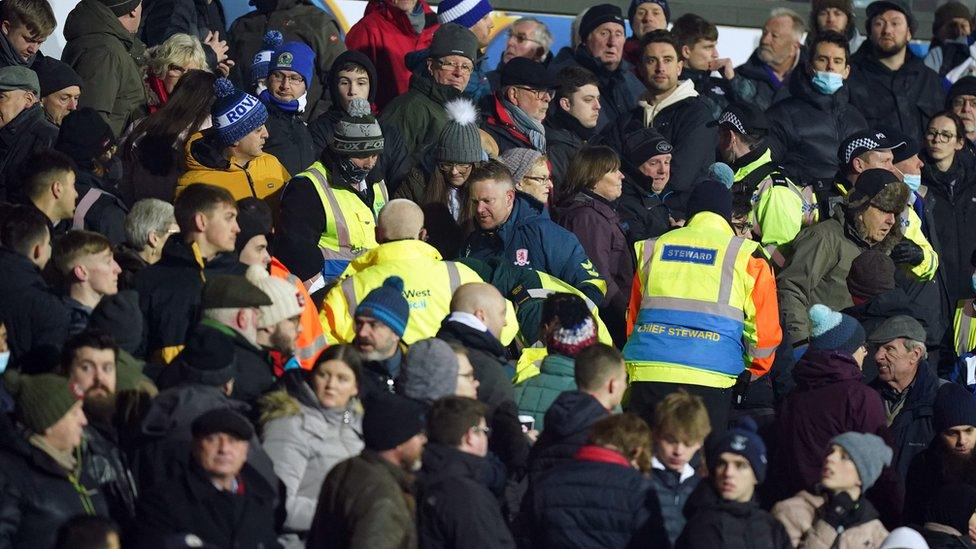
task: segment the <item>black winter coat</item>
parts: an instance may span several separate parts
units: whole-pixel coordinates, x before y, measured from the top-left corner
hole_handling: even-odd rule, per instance
[[[610,412],[593,396],[581,391],[568,391],[560,394],[547,411],[544,419],[545,429],[540,435],[529,456],[529,470],[532,482],[541,473],[561,463],[569,461],[582,446],[586,444],[590,429],[594,423],[609,416]]]
[[[686,503],[703,478],[695,473],[683,480],[684,474],[662,467],[653,466],[650,478],[653,489],[657,496],[660,508],[663,524],[670,542],[673,545],[684,528],[687,521],[683,511]],[[686,468],[691,466],[686,464]]]
[[[743,503],[723,500],[715,491],[710,482],[701,482],[685,506],[685,515],[689,518],[684,530],[674,546],[678,549],[711,549],[720,547],[724,549],[791,549],[792,545],[783,525],[754,501]]]
[[[514,548],[515,544],[495,497],[478,479],[483,477],[483,470],[487,465],[485,459],[438,443],[427,444],[423,457],[423,470],[418,487],[417,504],[417,515],[419,546],[423,549],[456,548]]]
[[[622,194],[618,201],[618,213],[630,244],[659,236],[672,229],[669,218],[684,219],[687,193],[673,191],[668,184],[660,194],[654,194],[650,191],[651,179],[629,168],[625,173]]]
[[[735,68],[735,72],[740,81],[737,92],[738,99],[744,102],[752,104],[764,111],[773,105],[776,94],[783,88],[788,86],[796,69],[787,74],[785,80],[781,83],[774,82],[766,64],[758,56],[758,47],[743,64]],[[806,54],[805,49],[801,47],[800,60],[795,67],[803,67]]]
[[[488,332],[480,332],[466,325],[445,319],[436,335],[437,339],[463,344],[468,350],[468,356],[474,370],[475,377],[479,382],[477,393],[478,400],[486,404],[488,408],[486,420],[492,429],[489,444],[491,451],[497,454],[511,472],[523,469],[527,466],[530,447],[527,439],[521,429],[511,381],[507,372],[508,363],[505,357],[505,351],[500,342]]]
[[[897,71],[892,71],[880,62],[874,54],[871,41],[867,39],[851,58],[852,73],[847,81],[851,94],[850,103],[862,113],[870,129],[883,125],[894,126],[910,137],[920,141],[930,118],[944,108],[945,95],[939,77],[908,49],[904,65]]]
[[[109,518],[109,509],[98,483],[90,474],[91,460],[82,459],[80,477],[75,480],[87,493],[82,497],[66,471],[48,455],[14,432],[8,430],[3,433],[2,449],[0,453],[0,546],[15,548],[46,549],[54,547],[58,528],[67,520],[77,515],[93,514]]]
[[[78,195],[78,205],[85,201],[86,194],[90,192],[98,193],[97,198],[85,214],[83,218],[83,229],[103,234],[115,247],[126,241],[124,223],[128,210],[119,196],[117,189],[113,189],[106,181],[89,171],[78,169],[76,173],[76,180],[75,184]],[[81,213],[76,209],[76,218]]]
[[[85,430],[85,437],[83,447],[83,460],[87,465],[88,473],[101,491],[112,518],[122,526],[124,531],[135,517],[136,500],[138,496],[138,490],[128,465],[127,457],[119,447],[116,434],[113,427],[91,423]]]
[[[52,366],[58,363],[61,346],[68,336],[69,313],[62,301],[48,286],[42,277],[40,271],[28,258],[5,248],[0,248],[0,299],[0,317],[6,325],[11,356],[10,369],[28,369],[36,367],[44,371],[45,365]]]
[[[587,51],[585,44],[580,44],[575,51],[567,47],[562,48],[548,66],[548,70],[554,77],[563,68],[574,66],[585,68],[597,76],[601,108],[596,129],[599,130],[612,123],[635,107],[640,96],[647,90],[635,75],[631,64],[622,60],[616,71],[610,71]]]
[[[179,238],[171,238],[166,242],[161,260],[157,263],[142,270],[135,276],[134,287],[140,296],[140,308],[144,317],[144,336],[141,356],[148,356],[163,349],[182,346],[198,321],[201,294],[205,278],[221,274],[243,275],[246,270],[233,253],[221,253],[203,266],[196,261],[192,247]]]
[[[860,112],[850,104],[850,88],[844,85],[832,95],[823,94],[813,88],[810,78],[803,74],[789,80],[789,92],[790,96],[774,104],[766,113],[771,126],[767,141],[776,159],[793,181],[802,186],[810,184],[812,180],[827,180],[836,173],[838,160],[837,150],[843,140],[853,133],[867,129],[867,124]]]
[[[904,404],[889,428],[893,441],[894,458],[892,463],[903,480],[907,477],[908,469],[914,457],[924,451],[935,437],[935,430],[933,424],[933,408],[938,388],[945,382],[936,377],[928,363],[924,360],[919,363],[916,378],[907,390]],[[896,400],[894,391],[878,378],[870,385],[880,393],[885,404]]]
[[[948,171],[940,173],[928,156],[924,157],[925,165],[922,171],[923,183],[928,189],[925,199],[927,208],[931,205],[933,216],[936,220],[935,229],[941,247],[939,271],[944,275],[949,305],[954,309],[958,300],[972,297],[970,259],[976,247],[976,158],[964,150],[957,153]]]
[[[266,124],[268,132],[268,137],[263,149],[267,153],[274,155],[290,174],[295,175],[303,171],[318,159],[318,155],[311,135],[301,112],[288,112],[275,105],[270,101],[265,101],[269,115]]]
[[[218,490],[194,462],[171,482],[159,485],[142,496],[138,509],[138,547],[167,547],[166,540],[176,534],[194,534],[207,543],[217,547],[266,549],[280,547],[275,530],[275,510],[277,503],[275,490],[247,463],[238,478],[241,488],[237,494]]]
[[[528,528],[529,532],[519,532],[519,539],[529,538],[533,548],[595,548],[668,547],[669,542],[663,528],[658,499],[650,480],[630,465],[625,457],[614,451],[595,446],[584,446],[574,460],[552,468],[536,478],[522,510],[524,517],[520,522]]]
[[[401,133],[394,125],[386,123],[380,123],[381,130],[384,140],[384,147],[377,160],[376,164],[367,177],[368,181],[378,181],[382,179],[387,185],[388,191],[391,196],[407,178],[411,168],[410,162]],[[308,127],[317,156],[323,152],[334,139],[334,126],[343,113],[336,107],[325,112],[321,116],[310,122]],[[359,52],[350,51],[342,55],[351,54],[358,54]]]
[[[706,176],[708,167],[715,162],[718,139],[718,133],[715,127],[707,126],[713,120],[709,106],[698,96],[684,99],[662,109],[654,118],[652,125],[674,148],[672,153],[671,172],[668,188],[680,192],[689,192]],[[609,126],[602,130],[599,138],[600,144],[605,144],[618,151],[624,151],[625,136],[644,127],[644,111],[643,107],[638,107],[619,117]]]
[[[20,172],[23,164],[28,157],[40,149],[52,147],[58,135],[58,128],[47,120],[39,103],[26,109],[0,129],[0,201],[5,201],[26,203],[27,199],[21,184]]]
[[[577,120],[556,104],[550,108],[549,112],[544,122],[544,127],[546,131],[546,155],[549,161],[556,196],[562,196],[561,191],[566,190],[568,167],[573,157],[594,135],[594,129],[584,128]]]
[[[735,100],[736,95],[731,82],[719,77],[712,76],[712,72],[692,69],[686,65],[679,76],[679,80],[691,80],[700,97],[706,102],[714,119],[718,119],[725,108]],[[736,79],[743,80],[737,74]]]

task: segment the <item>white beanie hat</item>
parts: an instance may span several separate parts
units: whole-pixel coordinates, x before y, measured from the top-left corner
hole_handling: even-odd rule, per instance
[[[270,276],[262,265],[253,265],[248,268],[246,275],[247,280],[253,284],[270,297],[272,301],[271,305],[259,307],[259,313],[258,328],[267,328],[287,319],[300,315],[304,310],[304,296],[291,284],[284,280]]]

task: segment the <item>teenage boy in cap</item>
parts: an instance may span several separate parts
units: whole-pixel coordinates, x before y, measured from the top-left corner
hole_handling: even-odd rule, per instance
[[[316,160],[316,150],[308,127],[305,121],[309,98],[308,89],[313,81],[315,64],[315,54],[309,46],[302,42],[286,42],[274,51],[269,65],[265,88],[257,95],[269,110],[266,124],[268,135],[263,150],[277,158],[290,174],[296,174],[304,170]]]
[[[864,116],[870,129],[884,123],[894,123],[905,135],[920,137],[927,127],[929,116],[942,109],[945,95],[938,74],[924,65],[923,61],[910,51],[908,45],[915,35],[917,20],[904,0],[878,0],[868,5],[866,11],[866,29],[869,38],[851,58],[853,70],[849,82],[852,103]]]
[[[0,119],[0,199],[7,197],[18,200],[22,197],[19,187],[19,173],[27,158],[40,149],[52,147],[58,135],[58,128],[46,120],[42,108],[38,102],[40,95],[40,88],[37,76],[33,71],[23,66],[16,65],[0,68],[0,101],[4,114]]]
[[[237,208],[234,199],[227,190],[209,184],[191,185],[175,202],[174,213],[181,234],[169,239],[163,250],[163,257],[156,263],[139,271],[134,280],[133,288],[140,294],[140,306],[146,322],[143,349],[144,355],[159,363],[168,363],[178,354],[191,330],[199,311],[201,291],[207,278],[220,274],[243,274],[246,269],[234,254],[236,237],[241,230],[236,220]]]
[[[192,423],[192,456],[189,466],[171,479],[146,492],[139,499],[137,537],[141,547],[163,547],[166,539],[174,535],[194,535],[205,543],[221,548],[245,545],[256,547],[278,547],[274,521],[274,512],[277,501],[276,488],[269,484],[248,461],[249,448],[254,437],[254,429],[245,417],[235,411],[225,408],[211,410],[199,415]]]
[[[733,195],[745,196],[753,206],[749,219],[753,226],[753,232],[777,268],[782,268],[786,260],[787,248],[802,228],[813,224],[818,219],[812,190],[798,187],[785,173],[784,168],[772,160],[772,152],[767,141],[771,126],[768,118],[762,111],[748,103],[734,103],[729,105],[715,123],[719,128],[719,154],[734,172],[732,190]]]
[[[35,63],[46,58],[37,54],[42,44],[52,33],[58,24],[48,0],[13,0],[4,3],[0,12],[0,32],[4,44],[0,48],[0,67],[18,65],[37,70]]]
[[[696,489],[696,497],[686,505],[685,512],[689,519],[675,546],[682,549],[693,549],[709,547],[724,547],[742,543],[744,536],[753,546],[781,549],[791,548],[790,539],[782,524],[767,512],[761,509],[754,497],[757,488],[765,479],[767,468],[766,446],[756,431],[756,423],[747,417],[736,426],[720,434],[714,434],[706,441],[705,460],[710,476]]]
[[[363,421],[363,433],[365,448],[360,455],[337,464],[328,474],[323,485],[307,542],[310,547],[335,547],[343,549],[357,547],[417,547],[417,534],[414,495],[414,477],[426,440],[425,406],[421,403],[398,395],[381,395],[365,402],[366,409]]]
[[[874,507],[864,494],[878,480],[883,468],[891,463],[892,451],[878,435],[853,431],[843,433],[831,439],[828,454],[824,460],[818,490],[813,493],[805,490],[793,497],[777,503],[770,512],[785,526],[792,545],[797,546],[802,540],[807,546],[848,547],[880,546],[888,534]]]
[[[146,47],[135,35],[139,30],[142,13],[142,0],[87,0],[77,4],[68,15],[63,30],[67,40],[60,58],[81,76],[85,93],[79,105],[94,108],[106,119],[115,135],[121,135],[131,122],[145,115],[147,98],[143,77],[144,72],[137,63]]]
[[[33,376],[5,377],[5,386],[16,398],[15,418],[24,428],[24,437],[9,434],[0,453],[0,482],[5,487],[0,496],[0,508],[7,510],[4,521],[4,544],[13,547],[53,547],[58,527],[73,516],[80,515],[110,516],[108,506],[94,476],[94,464],[77,450],[83,441],[83,430],[87,422],[82,406],[82,391],[62,376],[51,374]]]
[[[360,393],[363,400],[376,393],[393,393],[395,381],[400,373],[400,366],[404,359],[404,354],[400,344],[409,319],[409,304],[403,296],[403,280],[397,276],[389,276],[381,286],[369,292],[356,308],[354,316],[355,328],[353,344],[359,351],[363,360],[363,370],[360,382]]]
[[[842,205],[834,210],[833,216],[800,231],[792,243],[794,253],[777,276],[778,293],[785,329],[784,337],[797,349],[805,344],[809,335],[808,310],[813,304],[821,303],[835,310],[841,310],[853,305],[846,279],[853,261],[866,249],[876,249],[888,253],[902,238],[901,228],[897,220],[907,200],[909,191],[888,169],[869,169],[860,175],[857,186],[846,196]]]
[[[448,23],[441,26],[434,35],[424,65],[417,67],[410,79],[409,90],[393,100],[382,110],[382,123],[395,125],[402,135],[411,166],[415,166],[424,160],[427,150],[448,120],[444,106],[447,102],[459,98],[468,85],[477,58],[478,44],[476,36],[466,28],[454,23]]]
[[[81,78],[69,65],[51,57],[41,57],[31,66],[38,76],[40,87],[40,100],[46,117],[52,124],[59,126],[66,115],[77,108],[82,91],[81,86],[82,82]]]
[[[850,89],[845,84],[850,74],[850,56],[847,39],[831,30],[820,34],[810,45],[810,58],[789,84],[790,97],[776,103],[766,114],[770,124],[770,145],[776,158],[780,160],[785,170],[802,185],[812,185],[815,181],[828,180],[834,176],[838,167],[837,148],[843,140],[855,132],[866,130],[868,126],[863,116],[850,102]]]
[[[671,12],[668,0],[631,0],[626,19],[631,23],[632,35],[625,40],[623,58],[636,68],[641,65],[642,49],[639,42],[647,33],[657,30],[666,30],[671,20]]]
[[[379,78],[375,81],[384,83],[377,91],[376,105],[383,111],[391,100],[408,91],[412,75],[412,67],[407,67],[405,60],[407,54],[430,46],[435,32],[439,27],[436,14],[425,0],[383,0],[370,4],[370,9],[346,34],[346,45],[349,50],[357,51],[367,56],[376,67]]]
[[[946,485],[957,484],[972,484],[976,478],[976,405],[976,397],[962,386],[956,383],[946,383],[939,388],[935,400],[933,414],[933,427],[937,434],[928,448],[913,459],[910,465],[905,485],[905,522],[913,524],[921,523],[924,518],[924,513],[939,489]]]
[[[672,172],[669,185],[676,191],[687,192],[705,177],[708,167],[714,162],[719,133],[709,123],[714,121],[710,108],[694,89],[694,83],[689,80],[679,80],[683,64],[676,40],[669,31],[657,30],[644,35],[641,41],[642,62],[638,67],[638,73],[647,89],[627,114],[621,113],[603,133],[608,145],[619,151],[626,135],[641,128],[652,127],[662,134],[674,148],[672,162]]]
[[[643,128],[625,136],[621,158],[621,170],[625,176],[622,193],[616,205],[621,221],[626,223],[628,242],[633,243],[659,236],[677,226],[685,217],[684,211],[688,194],[670,189],[671,165],[674,147],[653,128]]]
[[[932,409],[940,385],[944,383],[936,377],[933,366],[928,365],[925,342],[927,333],[915,318],[903,315],[890,318],[869,335],[868,340],[876,350],[874,354],[878,367],[878,377],[870,384],[882,398],[895,453],[894,466],[902,479],[906,478],[911,461],[929,445],[936,433],[934,428],[932,415],[924,412]]]
[[[760,43],[746,62],[735,68],[735,73],[741,77],[737,92],[738,100],[748,102],[765,111],[772,105],[778,92],[789,85],[789,80],[806,55],[801,42],[807,26],[802,18],[794,10],[787,8],[775,8],[770,13],[763,26]]]
[[[387,186],[382,179],[374,179],[373,171],[384,148],[385,138],[366,100],[357,98],[350,103],[350,109],[336,124],[330,146],[322,151],[320,159],[291,180],[283,197],[274,244],[277,256],[303,281],[315,301],[320,302],[326,290],[331,286],[352,260],[376,246],[375,218],[388,200]]]
[[[623,350],[631,380],[629,410],[652,422],[655,405],[667,395],[681,389],[702,397],[709,411],[711,424],[716,432],[722,432],[728,423],[734,390],[765,375],[771,367],[781,338],[775,281],[770,267],[756,242],[735,237],[730,222],[732,196],[722,183],[707,179],[696,186],[689,197],[686,224],[656,239],[649,239],[636,244],[638,272],[632,290],[628,318],[629,338]],[[723,273],[717,257],[735,257],[733,270]],[[725,289],[730,284],[748,289],[733,299]]]
[[[626,113],[635,106],[639,97],[646,90],[634,73],[635,66],[624,59],[625,37],[626,29],[622,11],[618,6],[611,4],[601,4],[589,7],[579,24],[579,44],[575,49],[563,48],[549,65],[549,70],[556,75],[563,67],[573,66],[585,68],[597,76],[601,98],[601,110],[596,128],[599,130]]]
[[[276,211],[282,188],[289,178],[289,174],[276,157],[262,150],[269,134],[265,124],[268,118],[267,108],[258,98],[236,89],[230,81],[219,77],[214,84],[216,99],[211,108],[213,127],[194,134],[186,141],[185,152],[186,172],[179,178],[175,191],[177,197],[189,186],[202,183],[212,184],[227,189],[236,200],[251,196],[265,200]]]
[[[486,99],[483,105],[484,122],[483,129],[497,142],[500,154],[512,148],[525,148],[534,149],[544,154],[546,150],[546,133],[542,124],[546,117],[556,83],[543,64],[526,58],[515,58],[505,64],[501,70],[501,87],[494,95]]]
[[[473,3],[469,0],[442,0],[438,5],[438,20],[440,24],[455,23],[465,27],[472,31],[478,40],[478,57],[474,62],[474,69],[465,91],[466,95],[476,103],[492,92],[492,87],[488,79],[488,71],[486,50],[493,37],[492,32],[494,25],[491,15],[493,8],[487,0],[477,0]]]

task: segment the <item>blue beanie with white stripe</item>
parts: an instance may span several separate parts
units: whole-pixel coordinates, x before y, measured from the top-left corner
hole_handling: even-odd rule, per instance
[[[865,330],[857,320],[850,316],[833,310],[823,304],[816,304],[809,309],[810,326],[810,340],[809,349],[838,350],[852,354],[865,343],[866,337]]]
[[[490,3],[485,0],[443,0],[438,6],[438,21],[442,24],[453,22],[469,29],[472,27],[493,9]]]
[[[211,108],[212,121],[219,143],[224,146],[229,146],[239,141],[248,134],[265,124],[268,117],[267,109],[261,101],[256,97],[239,90],[226,78],[219,78],[215,81],[213,89],[216,95],[216,100]]]
[[[269,68],[273,54],[281,45],[283,41],[283,37],[282,33],[276,30],[269,30],[264,35],[263,40],[262,49],[256,53],[253,59],[251,69],[251,85],[256,87],[259,80],[266,79],[269,73]]]

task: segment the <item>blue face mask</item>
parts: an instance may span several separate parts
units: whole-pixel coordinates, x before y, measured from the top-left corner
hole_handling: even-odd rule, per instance
[[[817,71],[812,78],[812,83],[815,88],[822,93],[829,95],[833,94],[843,86],[843,79],[840,74],[829,72]]]
[[[7,367],[9,361],[10,355],[10,351],[0,353],[0,374],[4,373]]]
[[[921,183],[921,174],[903,174],[903,182],[909,187],[912,192],[917,192],[920,187]]]

